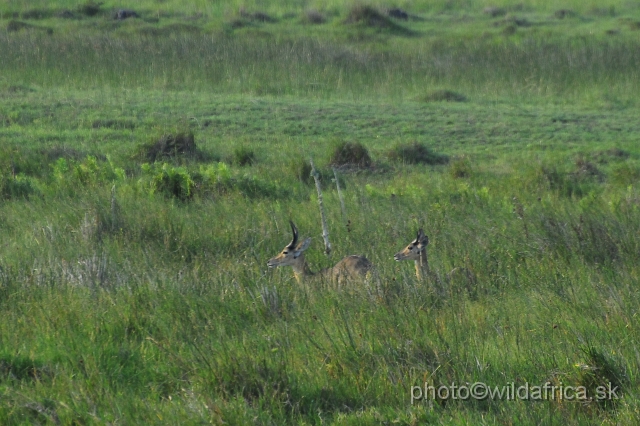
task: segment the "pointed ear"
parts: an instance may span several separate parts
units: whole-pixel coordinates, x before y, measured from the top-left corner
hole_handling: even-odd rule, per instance
[[[311,238],[309,237],[302,242],[297,246],[295,250],[294,257],[295,258],[299,257],[310,245],[311,241]]]
[[[420,244],[424,247],[425,247],[429,244],[429,240],[428,236],[423,235],[421,241],[420,239]]]
[[[420,228],[417,234],[416,241],[419,242],[423,239],[424,235],[424,233],[423,228]]]

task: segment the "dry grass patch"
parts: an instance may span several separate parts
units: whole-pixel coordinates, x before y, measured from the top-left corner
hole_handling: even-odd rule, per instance
[[[162,159],[173,158],[181,156],[196,156],[197,150],[193,133],[188,133],[166,134],[160,137],[157,141],[150,144],[144,145],[140,148],[140,155],[146,160],[150,162],[158,161]]]
[[[362,168],[368,168],[372,166],[373,162],[366,147],[362,144],[358,142],[338,142],[333,149],[329,161],[332,166],[344,168],[343,167],[349,168],[351,167]]]

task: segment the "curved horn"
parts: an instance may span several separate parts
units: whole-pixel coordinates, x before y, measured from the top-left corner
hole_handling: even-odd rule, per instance
[[[419,243],[424,236],[424,232],[422,228],[421,227],[418,231],[416,238],[416,243]]]
[[[298,231],[294,223],[290,220],[290,224],[292,229],[293,234],[293,238],[291,242],[287,247],[291,249],[294,249],[297,243],[298,239]]]

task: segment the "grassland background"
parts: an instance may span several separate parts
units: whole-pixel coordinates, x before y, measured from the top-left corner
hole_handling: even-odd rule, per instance
[[[640,418],[638,398],[638,306],[640,202],[640,104],[640,2],[552,2],[416,1],[367,3],[382,13],[390,6],[407,10],[410,19],[346,23],[357,6],[336,1],[178,2],[103,3],[91,18],[79,2],[7,1],[0,8],[0,423],[8,424],[636,424]],[[411,404],[411,387],[470,383],[586,386],[590,392],[609,381],[620,387],[622,398],[616,401],[434,401]],[[315,271],[349,254],[364,254],[377,266],[373,279],[334,290],[317,281],[298,286],[289,270],[268,270],[265,263],[290,240],[289,218],[314,242],[306,256]],[[343,142],[361,142],[373,157],[373,168],[341,173],[344,212],[328,166],[333,148]],[[410,242],[420,226],[430,236],[429,255],[437,279],[417,282],[411,263],[394,263],[392,255]],[[141,147],[169,134],[193,133],[199,155],[148,163]],[[324,256],[315,189],[300,172],[311,155],[320,169],[334,254]],[[416,142],[449,159],[447,164],[417,164],[393,159],[394,149]],[[141,16],[118,22],[112,15],[120,7],[132,8]],[[455,267],[467,267],[474,280],[446,274]],[[240,165],[243,155],[254,156],[252,165]],[[311,24],[309,17],[322,16],[323,23]]]

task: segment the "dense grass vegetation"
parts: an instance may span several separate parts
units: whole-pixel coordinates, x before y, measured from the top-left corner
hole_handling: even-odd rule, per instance
[[[0,322],[0,424],[551,424],[638,423],[640,196],[640,103],[640,7],[628,2],[552,2],[414,1],[345,5],[341,2],[193,2],[81,3],[9,1],[0,6]],[[318,280],[298,285],[289,269],[268,270],[265,263],[290,241],[289,219],[314,240],[306,256],[315,271],[349,254],[366,255],[376,267],[370,279],[339,288]],[[582,386],[591,398],[600,386],[618,387],[617,399],[564,400],[442,399],[412,402],[412,386],[478,383],[494,386]],[[393,262],[393,255],[409,243],[422,226],[429,237],[429,279],[417,281],[412,264]],[[334,253],[324,256],[316,191],[310,172],[310,156],[318,168]]]

